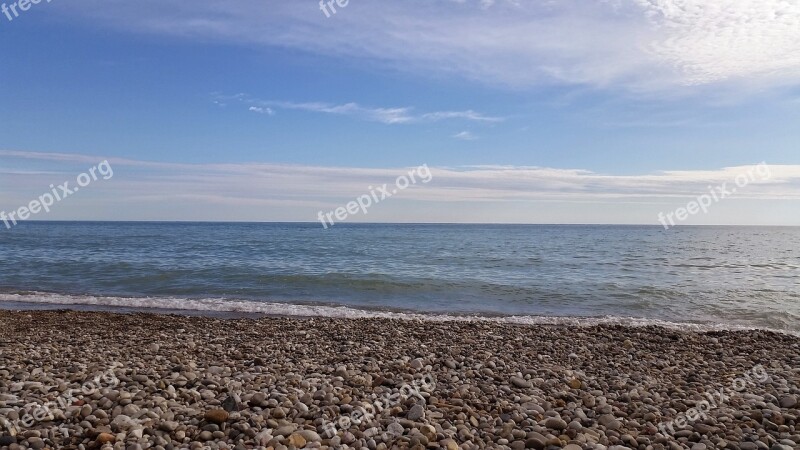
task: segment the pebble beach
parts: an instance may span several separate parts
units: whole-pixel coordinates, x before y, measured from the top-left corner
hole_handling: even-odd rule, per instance
[[[704,449],[783,450],[799,448],[800,338],[767,331],[686,332],[656,327],[590,326],[526,326],[486,322],[369,319],[277,318],[242,319],[71,311],[0,311],[0,449],[283,449],[306,448],[357,449],[425,448],[466,449]]]

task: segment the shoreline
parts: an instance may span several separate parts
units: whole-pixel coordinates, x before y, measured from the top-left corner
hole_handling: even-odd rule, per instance
[[[681,331],[658,327],[535,325],[460,321],[444,322],[374,318],[351,319],[308,317],[217,318],[180,315],[70,311],[0,311],[0,419],[0,448],[120,448],[124,449],[223,448],[416,448],[605,449],[790,449],[800,446],[800,388],[800,338],[771,331]]]
[[[116,297],[108,297],[87,295],[81,296],[41,293],[37,293],[37,301],[25,301],[24,298],[32,294],[0,293],[0,311],[52,311],[67,310],[79,312],[97,312],[113,314],[148,314],[233,319],[288,318],[377,319],[442,322],[485,322],[512,325],[517,324],[525,326],[570,326],[574,327],[613,326],[644,328],[653,326],[681,331],[689,329],[694,332],[731,331],[766,331],[800,337],[800,330],[784,329],[754,324],[700,320],[683,322],[652,318],[627,316],[568,316],[546,315],[515,315],[498,313],[417,311],[411,310],[389,309],[375,307],[366,309],[351,305],[321,303],[260,302],[250,300]]]

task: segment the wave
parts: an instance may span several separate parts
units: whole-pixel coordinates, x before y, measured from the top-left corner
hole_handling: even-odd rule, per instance
[[[522,315],[497,316],[468,314],[462,315],[362,309],[345,306],[266,302],[216,298],[191,299],[170,297],[126,297],[60,294],[40,292],[17,292],[13,293],[0,293],[0,304],[12,305],[25,309],[35,309],[44,306],[108,311],[119,310],[132,310],[137,312],[172,313],[235,316],[321,317],[347,319],[367,319],[371,318],[443,322],[450,321],[476,321],[523,325],[540,325],[586,327],[601,325],[616,325],[634,327],[656,326],[681,331],[703,332],[728,330],[739,331],[765,330],[800,336],[800,333],[789,332],[782,330],[732,324],[684,322],[674,322],[649,318],[606,316],[600,317],[569,317]]]

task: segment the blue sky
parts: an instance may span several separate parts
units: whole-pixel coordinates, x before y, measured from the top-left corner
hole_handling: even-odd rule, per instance
[[[35,5],[11,20],[0,14],[0,106],[0,210],[13,210],[57,182],[75,177],[79,168],[64,163],[108,159],[123,169],[91,196],[76,198],[42,219],[249,220],[314,220],[312,211],[332,208],[365,192],[366,186],[352,181],[378,182],[425,163],[451,182],[416,187],[419,192],[387,203],[366,220],[415,222],[422,221],[652,223],[655,212],[679,206],[733,172],[725,169],[767,162],[784,177],[718,207],[717,212],[692,219],[697,223],[800,224],[797,197],[800,133],[800,6],[778,1],[723,0],[710,5],[698,0],[628,0],[585,2],[437,0],[378,3],[354,0],[327,18],[315,1],[194,1],[55,0]],[[227,194],[217,191],[198,194],[197,177],[169,184],[174,196],[157,185],[179,175],[218,169],[221,164],[302,168],[315,173],[315,189],[288,197],[253,173],[225,172]],[[546,171],[591,174],[615,180],[612,186],[577,176],[542,190]],[[619,182],[660,175],[661,187],[657,194],[631,182],[622,196]],[[480,192],[468,181],[447,176],[457,171],[481,180]],[[253,204],[281,204],[280,208],[255,210],[241,204],[243,197]],[[367,169],[376,179],[362,180],[352,174]],[[519,175],[530,177],[522,185],[508,182]],[[673,174],[691,172],[691,181]]]

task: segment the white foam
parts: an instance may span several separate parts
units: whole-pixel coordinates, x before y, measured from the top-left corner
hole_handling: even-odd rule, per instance
[[[476,321],[528,325],[563,325],[579,327],[601,325],[617,325],[638,327],[655,326],[684,331],[753,330],[760,328],[742,325],[710,323],[685,323],[643,318],[606,316],[600,317],[503,316],[496,317],[473,315],[429,314],[359,309],[343,306],[329,306],[249,301],[218,298],[193,299],[162,297],[123,297],[75,295],[35,292],[26,293],[0,293],[0,303],[15,304],[27,304],[61,306],[81,306],[102,309],[124,308],[146,312],[150,310],[195,312],[250,315],[257,316],[264,315],[298,317],[323,317],[352,319],[359,318],[377,318],[428,321]],[[786,333],[783,329],[774,331]]]

